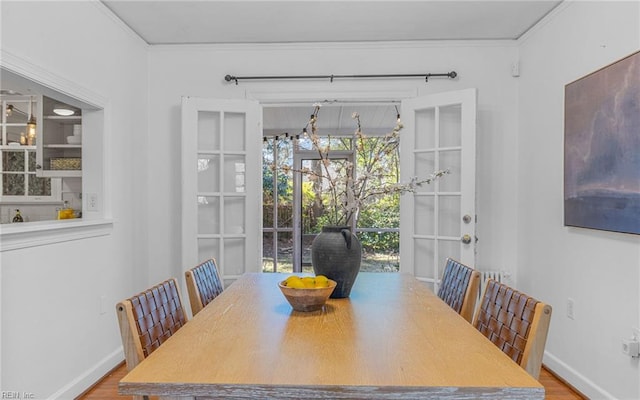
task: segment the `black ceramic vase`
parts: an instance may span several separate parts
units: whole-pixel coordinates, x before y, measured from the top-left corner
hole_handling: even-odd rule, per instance
[[[361,260],[361,244],[359,240],[351,231],[350,227],[346,226],[324,226],[320,234],[316,237],[312,243],[311,251],[312,257],[312,266],[316,275],[324,275],[328,278],[337,282],[337,285],[330,298],[342,298],[349,297],[351,289],[354,283],[360,268]]]

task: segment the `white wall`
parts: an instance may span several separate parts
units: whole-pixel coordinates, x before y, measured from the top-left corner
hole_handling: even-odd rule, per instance
[[[164,199],[149,205],[150,231],[159,233],[150,238],[150,264],[165,266],[151,272],[156,281],[167,275],[180,275],[180,192],[175,189],[180,188],[180,96],[220,98],[243,98],[248,93],[321,93],[328,98],[334,93],[378,91],[408,91],[419,95],[475,87],[479,89],[478,167],[480,176],[478,213],[479,247],[478,266],[508,268],[515,263],[515,226],[509,222],[515,219],[515,194],[512,189],[516,180],[515,170],[516,156],[512,150],[516,144],[516,79],[510,75],[510,64],[518,56],[514,43],[504,42],[469,43],[448,42],[444,43],[350,44],[308,44],[225,46],[157,46],[150,49],[150,129],[152,137],[150,141],[149,180],[155,184],[149,188],[150,198]],[[433,78],[426,84],[423,79],[391,80],[281,81],[245,81],[237,85],[223,81],[225,75],[376,74],[394,73],[446,72],[456,70],[460,76],[455,80]],[[256,132],[256,140],[261,140],[260,132]]]
[[[563,227],[563,163],[564,85],[611,63],[640,49],[640,2],[571,2],[563,6],[520,43],[521,75],[519,79],[518,180],[518,284],[521,289],[554,306],[545,359],[545,363],[590,397],[601,398],[640,399],[640,372],[637,359],[633,360],[621,352],[621,341],[632,334],[632,327],[639,327],[640,303],[640,237],[636,235]],[[568,297],[575,300],[575,320],[566,317],[566,304]]]
[[[362,92],[380,90],[413,91],[419,95],[473,87],[478,88],[478,268],[516,270],[518,287],[555,306],[545,361],[592,397],[640,398],[638,364],[620,353],[620,340],[639,324],[640,249],[638,236],[562,227],[562,109],[564,84],[639,49],[638,3],[568,3],[518,44],[504,42],[464,43],[334,44],[263,46],[161,46],[150,49],[134,37],[97,2],[1,2],[2,51],[19,57],[78,85],[107,99],[107,204],[115,221],[113,232],[108,236],[1,253],[1,390],[30,391],[41,397],[69,398],[97,378],[119,358],[120,341],[114,312],[98,313],[100,295],[111,305],[141,288],[172,276],[182,277],[180,241],[180,96],[243,98],[248,92]],[[244,82],[237,86],[223,81],[224,75],[285,74],[342,74],[440,72],[457,70],[458,80],[432,79],[427,85],[421,80],[308,82]],[[576,320],[564,318],[566,297],[576,300]],[[510,67],[520,54],[522,77],[511,77]],[[24,29],[27,19],[33,19],[34,30]],[[61,36],[71,42],[59,44]]]
[[[0,253],[1,293],[1,390],[33,393],[36,398],[73,398],[122,360],[121,344],[115,312],[115,303],[147,285],[145,252],[137,250],[146,248],[145,193],[146,172],[147,61],[146,44],[133,35],[98,2],[3,2],[1,6],[2,52],[4,60],[10,58],[47,82],[69,87],[77,96],[90,94],[105,101],[105,184],[109,195],[101,204],[114,219],[113,228],[109,235]],[[105,297],[106,313],[100,314],[100,296]]]

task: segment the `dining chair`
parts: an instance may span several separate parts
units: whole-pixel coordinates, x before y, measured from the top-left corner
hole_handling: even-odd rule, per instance
[[[471,324],[480,286],[480,275],[479,271],[473,269],[451,258],[447,258],[444,272],[437,295]]]
[[[476,328],[537,380],[539,376],[552,312],[552,307],[512,288],[502,283],[489,279],[473,323]]]
[[[176,278],[171,278],[116,304],[116,308],[127,368],[130,371],[149,355],[178,330],[186,324],[187,320],[178,289]]]
[[[185,272],[187,287],[192,313],[194,316],[223,291],[223,285],[219,273],[215,259],[212,258],[205,261]]]

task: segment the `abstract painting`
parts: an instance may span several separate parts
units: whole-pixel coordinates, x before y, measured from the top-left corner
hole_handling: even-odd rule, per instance
[[[637,52],[565,86],[564,209],[564,225],[611,231],[640,234],[640,52]]]

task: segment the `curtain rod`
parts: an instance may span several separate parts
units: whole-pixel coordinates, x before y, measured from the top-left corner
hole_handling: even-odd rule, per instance
[[[294,76],[290,75],[280,76],[245,76],[243,77],[239,76],[227,75],[223,78],[228,82],[234,81],[237,86],[239,80],[276,80],[299,79],[329,79],[332,83],[334,79],[345,78],[397,78],[424,77],[426,83],[430,77],[447,77],[453,79],[459,75],[454,71],[446,73],[437,73],[415,74],[378,74],[356,75],[302,75]]]

